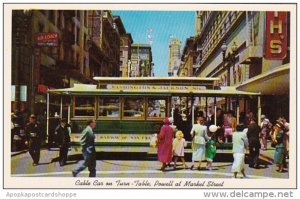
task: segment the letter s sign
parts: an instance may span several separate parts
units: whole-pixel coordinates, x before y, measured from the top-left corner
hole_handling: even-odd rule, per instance
[[[268,59],[275,59],[280,60],[285,58],[287,53],[287,13],[285,12],[266,12],[266,39],[265,54],[265,58]]]

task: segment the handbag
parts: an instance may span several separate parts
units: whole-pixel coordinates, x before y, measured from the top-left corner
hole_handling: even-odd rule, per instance
[[[157,147],[157,141],[158,143],[157,134],[153,134],[150,139],[150,144],[149,142],[150,147],[154,147],[153,148]]]

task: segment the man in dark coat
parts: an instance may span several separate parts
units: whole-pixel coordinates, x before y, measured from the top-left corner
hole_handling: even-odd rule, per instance
[[[67,160],[68,150],[70,146],[70,133],[69,129],[70,127],[68,124],[66,119],[64,118],[62,118],[60,124],[56,127],[55,131],[57,135],[58,139],[57,139],[59,147],[60,147],[59,158],[60,167],[65,165]]]
[[[27,143],[29,147],[29,152],[33,160],[33,166],[37,166],[39,163],[40,155],[41,137],[42,133],[39,125],[36,121],[36,116],[33,114],[31,114],[29,118],[29,124],[28,122],[25,128],[25,132],[27,139]]]
[[[258,168],[259,166],[259,160],[260,146],[261,148],[259,136],[261,131],[261,129],[257,124],[254,118],[251,118],[250,120],[250,124],[248,125],[247,138],[248,136],[249,146],[249,167],[254,168]]]

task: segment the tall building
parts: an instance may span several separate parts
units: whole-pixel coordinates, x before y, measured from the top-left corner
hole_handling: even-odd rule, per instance
[[[245,91],[260,92],[262,95],[262,112],[267,115],[273,120],[277,117],[282,114],[288,117],[289,107],[289,36],[289,13],[285,12],[221,11],[198,11],[196,15],[199,31],[195,37],[195,42],[198,54],[196,60],[197,69],[195,75],[201,77],[220,77],[219,86],[233,86]],[[229,109],[233,109],[239,104],[241,112],[246,112],[250,110],[256,110],[257,100],[238,99],[239,101],[233,100],[227,103]],[[273,107],[278,107],[275,111]]]
[[[195,65],[194,66],[195,60],[195,52],[194,37],[189,37],[191,38],[187,38],[184,46],[181,58],[181,64],[177,72],[177,75],[181,77],[190,77],[194,75]]]
[[[129,77],[129,75],[130,71],[129,71],[131,63],[131,46],[133,42],[133,41],[132,37],[130,33],[127,33],[121,36],[120,57],[120,76],[125,77]]]
[[[204,12],[198,11],[196,11],[195,24],[195,33],[196,37],[197,35],[201,35],[200,34],[202,23],[201,18],[202,16],[200,15]]]
[[[125,28],[120,17],[121,16],[114,16],[114,22],[115,22],[118,29],[118,32],[120,36],[120,55],[119,70],[119,74],[118,76],[122,77],[127,77],[128,75],[128,64],[130,64],[131,60],[131,45],[133,42],[132,38],[130,33],[127,33]]]
[[[168,74],[169,76],[173,76],[176,75],[179,68],[181,62],[180,60],[181,56],[180,51],[181,46],[181,42],[179,39],[175,38],[171,38],[169,42],[168,55]]]
[[[152,62],[152,55],[151,46],[147,44],[133,44],[131,47],[131,55],[130,74],[131,72],[130,77],[147,77],[154,76],[153,69],[154,64]]]
[[[47,89],[70,87],[75,83],[93,83],[93,76],[119,76],[120,48],[120,34],[117,29],[121,26],[122,21],[114,22],[111,11],[104,10],[14,10],[12,14],[12,92],[11,100],[12,104],[12,111],[19,110],[22,112],[34,113],[39,115],[43,115],[46,109],[46,97]],[[54,98],[52,103],[51,101],[52,110],[59,110],[60,101]],[[50,112],[50,117],[54,114]]]

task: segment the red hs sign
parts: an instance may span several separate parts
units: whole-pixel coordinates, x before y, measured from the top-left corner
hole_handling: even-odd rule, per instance
[[[286,57],[287,51],[287,13],[285,12],[279,12],[275,11],[277,12],[266,12],[266,38],[265,55],[266,59],[283,59]]]

